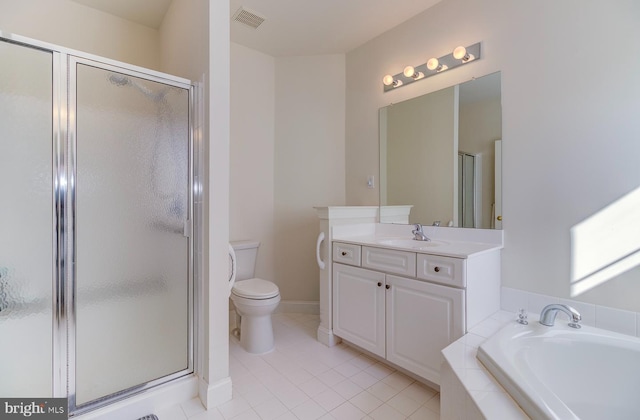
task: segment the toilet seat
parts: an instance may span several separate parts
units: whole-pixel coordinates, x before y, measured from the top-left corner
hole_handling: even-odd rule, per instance
[[[279,295],[279,289],[277,285],[269,281],[258,278],[247,279],[249,280],[236,281],[232,289],[232,294],[242,298],[259,300],[270,299]]]

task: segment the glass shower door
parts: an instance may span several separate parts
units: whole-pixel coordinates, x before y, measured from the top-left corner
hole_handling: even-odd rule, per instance
[[[0,340],[0,397],[52,397],[53,259],[54,257],[52,172],[53,123],[52,112],[52,53],[0,40],[0,136]]]
[[[459,152],[458,155],[458,218],[460,227],[466,227],[470,228],[477,227],[475,218],[476,214],[476,186],[475,174],[476,170],[475,165],[476,156],[467,153]]]
[[[130,391],[191,371],[191,298],[189,233],[190,191],[189,90],[135,75],[116,68],[101,68],[86,59],[72,64],[71,80],[76,80],[76,90],[71,92],[71,113],[75,119],[75,164],[74,217],[75,245],[74,249],[75,317],[75,375],[71,375],[71,406],[81,407],[126,390]]]

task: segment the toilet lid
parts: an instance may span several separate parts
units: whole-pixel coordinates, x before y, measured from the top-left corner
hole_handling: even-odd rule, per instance
[[[236,281],[232,289],[232,293],[238,296],[251,299],[266,299],[277,296],[279,292],[278,286],[269,281],[258,278],[248,279],[249,280]]]

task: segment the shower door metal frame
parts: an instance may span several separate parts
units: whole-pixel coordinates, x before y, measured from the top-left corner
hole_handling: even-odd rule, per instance
[[[52,270],[53,276],[52,358],[53,398],[69,398],[68,415],[76,416],[126,398],[181,377],[196,373],[197,330],[200,311],[195,295],[196,287],[195,269],[201,265],[201,246],[194,239],[200,237],[203,222],[200,217],[194,217],[196,210],[201,211],[193,199],[202,200],[202,141],[194,142],[194,128],[197,116],[196,88],[189,80],[148,69],[85,53],[5,32],[0,30],[0,41],[40,50],[52,54],[52,136],[51,140],[53,191],[52,214],[53,230],[52,234],[53,250]],[[75,281],[75,198],[76,154],[75,100],[76,66],[80,63],[188,90],[189,95],[188,104],[188,223],[189,227],[188,252],[188,364],[186,369],[130,388],[85,404],[79,407],[75,406]],[[198,185],[194,185],[194,177],[198,178]]]
[[[468,203],[467,200],[467,183],[465,182],[468,178],[468,172],[465,165],[465,157],[469,157],[473,159],[473,170],[471,175],[473,178],[473,186],[471,189],[473,196],[471,201],[472,207],[471,209],[473,226],[467,226],[473,228],[478,227],[477,212],[477,203],[478,201],[476,184],[477,180],[476,167],[476,161],[477,157],[475,154],[459,151],[458,154],[459,161],[458,162],[458,171],[459,193],[463,199],[458,202],[459,209],[456,210],[462,215],[459,218],[459,223],[460,227],[468,227],[464,226],[466,219],[465,217]]]
[[[66,55],[57,51],[53,51],[54,62],[53,69],[53,157],[54,237],[54,301],[53,350],[53,396],[59,398],[67,398],[68,357],[68,327],[67,322],[68,318],[66,297],[67,277],[67,264],[68,236],[66,232],[68,215],[67,202],[68,184],[67,180],[68,162],[67,144],[68,124],[67,118],[68,90],[67,86],[68,82]]]
[[[120,63],[115,64],[74,55],[67,55],[68,105],[67,151],[69,155],[67,159],[67,219],[65,232],[67,247],[66,295],[67,343],[67,364],[68,368],[67,383],[70,416],[79,415],[179,378],[194,373],[195,348],[194,311],[194,250],[194,216],[193,177],[194,173],[193,144],[193,101],[194,89],[192,85],[163,74],[153,74],[136,67]],[[76,404],[76,281],[76,209],[77,141],[76,130],[77,68],[78,64],[123,74],[188,90],[189,94],[188,107],[188,154],[189,158],[188,171],[188,239],[188,349],[187,368],[177,372],[111,394],[78,406]]]
[[[64,147],[66,136],[66,126],[62,120],[66,103],[64,76],[65,72],[60,72],[62,59],[60,52],[54,49],[48,44],[0,31],[0,41],[26,48],[38,50],[51,54],[52,58],[51,74],[52,78],[51,106],[52,118],[51,137],[52,156],[52,203],[51,207],[52,217],[52,292],[52,397],[66,398],[66,362],[61,365],[57,362],[66,357],[66,336],[64,294],[64,236],[63,232],[64,220],[64,204],[62,200],[66,191],[63,177],[59,177],[65,169],[65,158]]]

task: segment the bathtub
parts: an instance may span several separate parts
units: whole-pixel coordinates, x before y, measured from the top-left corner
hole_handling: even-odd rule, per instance
[[[542,326],[537,320],[530,320],[527,326],[512,322],[478,347],[477,357],[505,389],[532,419],[617,419],[640,419],[640,339],[588,326],[579,329],[569,328],[561,313],[553,327]]]

